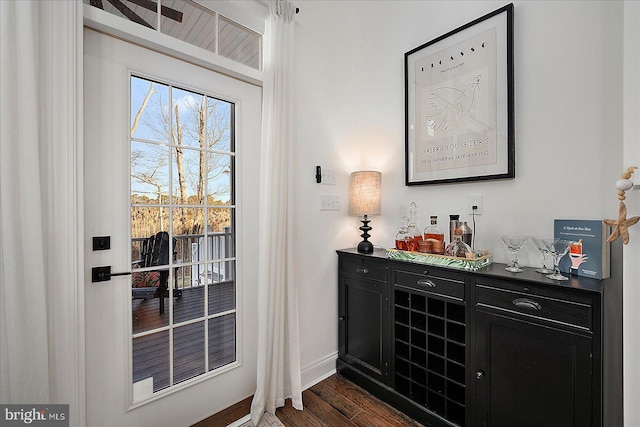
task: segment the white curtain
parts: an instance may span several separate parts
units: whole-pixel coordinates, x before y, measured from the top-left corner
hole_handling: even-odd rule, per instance
[[[302,396],[300,372],[297,288],[294,230],[295,148],[292,121],[293,46],[295,6],[288,0],[270,0],[270,16],[267,21],[264,45],[264,66],[261,186],[261,219],[259,237],[260,250],[259,271],[259,326],[257,387],[251,407],[251,415],[254,425],[258,425],[264,411],[274,414],[277,407],[284,406],[285,398],[291,398],[293,407],[302,411]]]
[[[47,238],[45,231],[48,227],[46,211],[47,199],[46,164],[50,125],[45,109],[48,104],[47,92],[43,87],[46,59],[51,48],[43,28],[45,10],[38,1],[0,1],[0,96],[1,100],[0,121],[0,370],[0,403],[48,403],[50,398],[49,349],[46,274],[47,269],[45,253]]]
[[[0,0],[0,403],[69,404],[70,426],[84,426],[84,327],[82,301],[83,254],[79,240],[82,235],[82,201],[80,197],[81,158],[82,38],[82,1]]]

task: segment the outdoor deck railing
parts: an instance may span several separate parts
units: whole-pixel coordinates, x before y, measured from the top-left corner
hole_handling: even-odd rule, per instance
[[[206,235],[202,234],[179,235],[175,236],[175,247],[173,248],[175,256],[174,263],[176,267],[174,272],[176,287],[180,289],[203,286],[209,284],[233,280],[235,276],[235,262],[226,259],[235,257],[234,237],[230,227],[224,227],[223,232],[211,232]],[[132,238],[132,260],[137,261],[140,257],[140,247],[145,238]]]

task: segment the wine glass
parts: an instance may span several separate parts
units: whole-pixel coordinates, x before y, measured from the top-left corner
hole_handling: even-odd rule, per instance
[[[553,274],[547,275],[546,277],[553,280],[557,280],[561,281],[565,280],[569,280],[569,278],[562,275],[559,270],[558,265],[561,258],[566,255],[570,247],[574,243],[571,241],[563,240],[556,238],[544,238],[543,241],[546,247],[553,257],[553,266],[554,270]]]
[[[550,274],[554,272],[554,270],[547,268],[545,261],[546,261],[546,254],[550,253],[545,244],[542,238],[536,237],[531,237],[532,240],[536,245],[538,249],[542,254],[543,257],[541,263],[541,268],[535,270],[536,272],[544,274]]]
[[[518,258],[517,256],[518,252],[529,237],[527,235],[513,234],[503,234],[501,237],[506,246],[511,250],[512,254],[512,259],[510,265],[504,269],[511,272],[523,272],[518,263]]]

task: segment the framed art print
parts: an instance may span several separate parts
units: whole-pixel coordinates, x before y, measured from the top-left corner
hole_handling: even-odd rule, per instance
[[[509,178],[515,177],[513,54],[513,4],[510,4],[405,53],[405,168],[407,185],[430,184]]]

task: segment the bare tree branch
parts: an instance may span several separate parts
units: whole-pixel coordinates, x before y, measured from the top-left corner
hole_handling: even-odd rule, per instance
[[[151,82],[149,89],[149,90],[142,103],[135,117],[134,122],[132,126],[131,132],[131,136],[133,136],[137,128],[140,118],[143,113],[152,94],[155,93],[154,86],[154,82]]]
[[[186,190],[184,170],[183,159],[183,151],[182,144],[183,132],[181,123],[180,118],[179,106],[176,104],[174,108],[176,125],[176,133],[171,135],[175,135],[174,139],[174,143],[176,146],[176,162],[178,175],[178,179],[180,192],[180,200],[181,204],[185,204],[187,201],[187,195]]]

